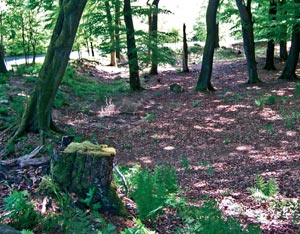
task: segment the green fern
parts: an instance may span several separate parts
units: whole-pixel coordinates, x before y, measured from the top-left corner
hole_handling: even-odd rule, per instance
[[[34,207],[30,200],[30,196],[27,190],[25,190],[21,192],[15,191],[9,196],[3,199],[5,204],[4,209],[8,213],[0,217],[0,221],[5,221],[3,220],[9,221],[11,225],[17,229],[26,229],[34,227],[37,223],[39,219],[39,215],[35,212]]]
[[[279,188],[275,179],[273,178],[272,178],[267,181],[266,182],[262,176],[257,176],[256,179],[256,186],[252,188],[249,188],[249,190],[255,198],[259,199],[260,200],[265,200],[271,197],[272,197],[276,196],[279,191]]]
[[[175,171],[171,166],[164,166],[160,167],[156,167],[153,173],[151,173],[146,170],[141,171],[136,178],[136,187],[132,195],[137,205],[139,217],[143,220],[150,218],[152,221],[162,212],[162,208],[166,206],[166,202],[170,193],[175,193],[178,188],[177,183],[177,179]]]

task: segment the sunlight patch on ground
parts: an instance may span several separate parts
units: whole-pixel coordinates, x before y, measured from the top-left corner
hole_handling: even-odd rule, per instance
[[[146,164],[152,164],[152,160],[151,157],[142,157],[141,156],[140,161]]]
[[[276,111],[274,111],[270,108],[264,108],[263,110],[258,113],[259,116],[264,119],[267,120],[271,121],[282,120],[282,118],[279,114],[278,115]],[[251,114],[258,114],[252,112]]]
[[[162,149],[169,151],[175,150],[175,147],[173,146],[167,146]]]
[[[220,132],[218,133],[223,132],[223,129],[221,128],[206,127],[203,127],[198,125],[194,125],[193,128],[199,130],[204,130],[208,132],[212,132],[210,131],[215,132]]]

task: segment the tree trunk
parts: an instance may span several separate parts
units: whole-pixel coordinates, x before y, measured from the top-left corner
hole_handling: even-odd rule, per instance
[[[186,26],[187,25],[183,24],[183,72],[189,72],[188,63],[188,47],[187,43],[186,30]]]
[[[275,43],[273,39],[272,39],[268,41],[266,59],[266,63],[264,67],[264,69],[269,70],[276,70],[274,63]],[[270,2],[269,15],[272,21],[274,21],[276,20],[277,8],[277,4],[275,0],[270,0]],[[268,29],[273,31],[274,29],[274,25],[272,22],[272,26]],[[273,33],[269,33],[269,36],[273,35],[271,34]]]
[[[4,47],[1,43],[0,45],[0,73],[6,73],[8,72],[6,66],[4,58]]]
[[[90,43],[91,53],[92,57],[95,57],[94,48],[93,43],[91,40]]]
[[[215,43],[217,31],[216,26],[217,26],[216,21],[217,11],[219,3],[219,0],[209,0],[206,16],[207,32],[206,40],[204,49],[202,62],[201,69],[196,88],[195,89],[199,91],[211,90],[211,91],[215,90],[211,83],[211,79],[213,63],[214,50],[216,43]]]
[[[93,206],[97,203],[100,204],[100,208],[120,215],[125,215],[126,213],[124,206],[117,194],[116,189],[113,184],[113,162],[116,150],[105,145],[95,145],[87,141],[80,143],[72,143],[66,148],[58,153],[54,154],[51,158],[51,174],[53,178],[62,189],[76,194],[80,198],[84,200],[87,196],[87,193],[91,193],[93,191],[89,206]]]
[[[140,90],[142,89],[140,83],[139,73],[138,58],[136,45],[134,33],[135,33],[134,28],[132,17],[132,13],[130,0],[124,0],[124,10],[123,8],[124,14],[124,18],[127,30],[126,32],[127,42],[127,52],[129,67],[130,89],[136,91],[136,90]]]
[[[61,82],[67,66],[77,30],[82,13],[86,4],[87,0],[60,0],[60,10],[44,62],[39,74],[33,93],[29,100],[22,117],[21,123],[14,137],[15,138],[20,136],[27,131],[38,133],[38,132],[42,133],[51,129],[56,130],[52,120],[51,112],[54,100],[59,86]]]
[[[297,23],[293,26],[293,30],[292,37],[291,46],[288,58],[287,59],[284,69],[279,79],[295,80],[297,79],[296,70],[299,58],[300,46],[300,24],[298,23]]]
[[[280,25],[281,29],[281,34],[283,35],[280,41],[280,59],[283,59],[281,60],[286,61],[288,57],[287,46],[287,26],[285,24],[281,24],[283,25]],[[285,9],[284,11],[280,10],[276,13],[282,18],[287,17],[287,12]],[[286,5],[286,0],[279,0],[278,3],[281,8],[284,8],[282,7],[285,3]]]
[[[288,57],[287,46],[287,41],[285,40],[280,40],[280,59],[283,59],[281,60],[286,61]]]
[[[113,20],[112,16],[111,11],[110,12],[111,7],[109,3],[109,0],[106,0],[105,3],[106,15],[108,24],[108,28],[110,36],[110,62],[109,66],[116,66],[116,60],[115,43],[115,30],[113,26]]]
[[[270,40],[268,41],[267,50],[266,63],[264,67],[264,69],[269,70],[276,70],[276,68],[274,64],[274,57],[275,47],[274,40]]]
[[[121,25],[120,14],[121,16],[120,10],[121,12],[121,7],[120,0],[116,0],[115,3],[115,34],[116,56],[117,60],[121,61],[121,47],[120,32],[120,28],[119,28]]]
[[[295,80],[298,78],[296,74],[296,70],[299,58],[300,48],[300,26],[299,19],[300,17],[299,8],[298,5],[295,9],[295,18],[296,22],[293,27],[290,51],[282,74],[279,78],[280,79]],[[299,5],[300,1],[300,0],[295,0],[293,1]]]
[[[151,32],[150,37],[152,45],[151,48],[151,66],[150,73],[151,75],[155,75],[158,74],[158,8],[159,0],[154,0],[152,4],[152,17]]]
[[[261,82],[259,78],[258,77],[257,69],[255,55],[255,45],[254,41],[253,24],[251,10],[251,0],[247,0],[247,5],[244,5],[244,1],[242,0],[236,0],[237,7],[238,7],[242,23],[242,32],[244,48],[245,53],[247,62],[248,72],[248,79],[247,83],[250,84],[257,83]]]
[[[219,24],[220,23],[216,22],[216,33],[215,44],[215,48],[220,48],[220,44],[219,41],[220,43],[219,38]]]

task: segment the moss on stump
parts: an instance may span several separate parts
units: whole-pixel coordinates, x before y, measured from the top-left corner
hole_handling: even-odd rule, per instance
[[[51,173],[54,179],[63,189],[76,194],[81,198],[85,199],[87,194],[91,188],[95,188],[94,199],[95,203],[100,202],[101,206],[101,209],[110,211],[110,212],[121,215],[125,215],[126,213],[124,206],[121,200],[117,195],[115,186],[113,184],[113,162],[116,151],[115,149],[106,145],[95,145],[88,141],[85,141],[81,143],[72,143],[66,148],[60,152],[54,157],[52,157],[51,164]]]

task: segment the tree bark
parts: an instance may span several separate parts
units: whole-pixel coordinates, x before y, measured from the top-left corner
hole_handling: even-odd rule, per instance
[[[134,28],[132,17],[132,13],[130,0],[124,0],[124,9],[123,7],[124,14],[124,18],[127,30],[126,32],[127,42],[127,53],[129,65],[129,72],[130,86],[131,90],[135,91],[140,90],[142,89],[140,83],[139,73],[138,58],[136,45],[134,33],[135,33]]]
[[[152,44],[151,49],[151,66],[150,73],[151,75],[155,75],[158,74],[158,8],[159,0],[154,0],[152,4],[151,10],[152,14],[152,18],[150,35],[151,43]]]
[[[189,72],[188,61],[188,47],[187,43],[186,30],[186,26],[187,25],[183,24],[183,72]]]
[[[106,16],[108,24],[108,28],[110,36],[110,62],[109,66],[116,66],[116,57],[115,40],[115,30],[113,26],[113,20],[112,15],[110,10],[111,8],[110,3],[109,5],[109,0],[106,0],[105,2]]]
[[[116,52],[116,56],[117,60],[121,61],[121,46],[120,33],[121,19],[120,21],[121,9],[121,5],[120,0],[116,0],[115,3],[115,36]]]
[[[261,82],[259,78],[258,77],[255,55],[255,46],[254,39],[253,24],[251,10],[251,0],[247,0],[247,5],[244,5],[244,1],[242,0],[236,0],[236,2],[240,15],[240,16],[242,23],[242,33],[244,45],[244,49],[246,57],[248,70],[248,79],[247,83],[250,84],[257,83]]]
[[[0,45],[0,73],[6,73],[8,72],[6,66],[4,58],[4,47],[1,43]]]
[[[286,61],[288,57],[287,46],[287,26],[284,24],[280,26],[281,28],[281,34],[283,35],[280,41],[280,59],[283,59],[281,60]],[[277,12],[277,13],[281,18],[286,17],[287,13],[287,12],[285,9],[282,13],[282,11],[283,10]],[[279,7],[280,5],[282,9],[283,8],[282,6],[286,3],[286,0],[279,0],[278,3]]]
[[[269,40],[267,46],[267,50],[266,63],[264,67],[264,69],[269,70],[276,70],[276,68],[274,62],[274,57],[275,47],[274,40]]]
[[[295,80],[298,78],[296,74],[296,70],[299,58],[300,46],[300,24],[298,23],[294,25],[293,28],[292,38],[290,51],[283,71],[279,79]]]
[[[80,143],[72,143],[65,148],[64,150],[52,155],[50,171],[53,178],[62,189],[74,193],[84,200],[89,192],[93,189],[92,200],[90,206],[96,203],[100,203],[100,209],[105,210],[121,215],[125,215],[126,213],[124,206],[117,194],[116,189],[113,183],[113,164],[115,153],[115,149],[107,146],[108,145],[95,145],[87,141]]]
[[[219,0],[209,0],[206,16],[207,32],[206,40],[204,49],[202,62],[201,69],[197,84],[195,89],[199,91],[204,91],[208,90],[213,91],[215,90],[211,83],[211,77],[212,73],[213,61],[214,51],[216,43],[215,43],[217,31],[216,26],[217,26],[216,21],[217,11],[219,3]]]
[[[44,62],[39,74],[33,93],[30,98],[26,107],[19,127],[14,136],[14,138],[21,136],[24,132],[28,131],[36,133],[41,133],[49,131],[51,129],[56,130],[51,115],[53,103],[59,86],[61,82],[67,66],[77,30],[82,13],[86,4],[87,0],[60,0],[60,9],[56,23]]]
[[[274,40],[272,39],[268,41],[266,59],[266,63],[264,67],[264,69],[269,70],[276,70],[276,68],[274,62],[275,44]],[[277,4],[275,0],[270,0],[270,2],[269,15],[272,21],[276,20],[277,6]],[[273,26],[269,29],[271,30],[273,29],[274,31],[274,26]],[[270,32],[269,34],[271,34]]]
[[[280,40],[280,59],[283,59],[281,60],[286,61],[288,57],[287,46],[287,41],[285,40]]]

